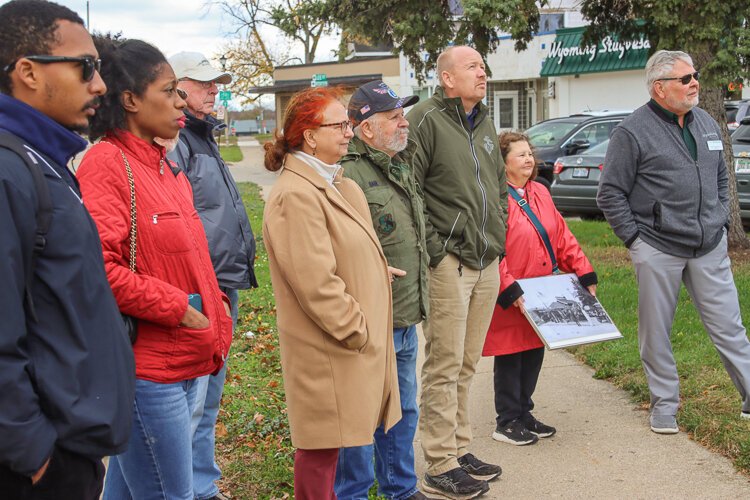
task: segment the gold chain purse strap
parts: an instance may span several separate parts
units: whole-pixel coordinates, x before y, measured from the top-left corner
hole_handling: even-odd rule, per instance
[[[129,267],[131,272],[135,273],[136,269],[137,227],[137,217],[135,191],[134,180],[131,168],[127,159],[123,151],[120,148],[120,152],[124,162],[129,184],[130,196],[130,252]]]
[[[136,273],[137,228],[137,216],[135,192],[134,180],[131,168],[126,156],[120,147],[118,148],[124,163],[129,185],[130,197],[130,245],[129,268],[131,272]],[[108,141],[103,140],[99,142],[104,142],[116,147],[118,147]]]

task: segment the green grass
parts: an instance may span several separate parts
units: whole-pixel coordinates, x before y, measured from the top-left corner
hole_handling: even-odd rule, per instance
[[[253,136],[258,142],[262,144],[267,141],[269,141],[273,139],[273,134],[269,133],[267,134],[258,134]]]
[[[219,147],[220,153],[222,157],[225,162],[237,162],[242,161],[243,155],[240,147],[236,145],[236,137],[235,140],[235,145],[231,145],[227,146],[221,145]]]
[[[230,357],[228,373],[217,430],[217,457],[222,465],[222,488],[230,492],[235,499],[291,498],[293,491],[292,475],[293,457],[283,393],[274,301],[265,249],[262,242],[262,220],[263,204],[258,186],[242,182],[239,186],[257,240],[256,275],[260,285],[258,289],[240,291],[240,314]],[[246,332],[252,332],[254,336],[247,338]]]
[[[678,422],[697,442],[732,459],[738,469],[750,474],[750,422],[740,420],[741,398],[728,376],[715,349],[707,336],[696,310],[683,286],[680,295],[672,331],[672,344],[681,384],[681,408],[678,415]],[[637,331],[637,286],[628,253],[615,237],[605,222],[570,221],[569,225],[592,262],[599,276],[597,295],[624,336],[621,340],[578,347],[571,350],[577,357],[593,367],[597,378],[605,379],[631,393],[634,402],[647,410],[649,403],[649,393],[638,352]],[[737,254],[733,261],[733,269],[744,318],[750,318],[750,304],[741,299],[750,295],[750,263],[744,255]]]
[[[267,262],[261,234],[263,203],[257,186],[245,183],[239,185],[258,244],[255,270],[261,288],[240,292],[241,312],[229,363],[229,372],[217,429],[217,456],[224,474],[221,486],[236,499],[279,499],[293,497],[293,451],[290,440],[282,385],[274,302]],[[698,442],[732,459],[739,470],[750,474],[750,422],[739,419],[740,397],[728,377],[684,289],[680,297],[672,335],[673,347],[681,379],[682,406],[678,416],[679,422]],[[638,354],[637,337],[637,289],[628,253],[603,221],[569,221],[570,226],[599,274],[598,296],[623,334],[624,339],[570,349],[578,358],[595,368],[595,377],[607,380],[629,392],[635,404],[648,408],[649,394]],[[733,260],[736,284],[741,298],[750,295],[750,258],[745,254]],[[743,316],[750,319],[750,304],[741,301]],[[249,330],[254,334],[250,339],[244,335]],[[372,490],[369,498],[376,498]]]

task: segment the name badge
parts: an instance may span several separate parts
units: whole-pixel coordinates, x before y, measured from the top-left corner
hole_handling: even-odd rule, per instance
[[[707,143],[708,149],[711,151],[723,151],[723,144],[721,140],[708,140]]]

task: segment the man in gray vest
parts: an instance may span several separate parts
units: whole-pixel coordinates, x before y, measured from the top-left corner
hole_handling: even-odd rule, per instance
[[[750,345],[741,319],[738,297],[727,253],[726,227],[729,210],[728,180],[719,125],[706,112],[697,107],[699,95],[699,76],[689,55],[683,52],[662,50],[655,53],[646,64],[647,85],[652,99],[623,121],[613,132],[605,159],[597,201],[614,231],[629,249],[639,287],[639,320],[638,333],[641,358],[651,394],[650,430],[662,434],[678,433],[676,418],[679,402],[679,378],[671,346],[670,335],[680,287],[684,283],[723,362],[742,399],[741,417],[750,419]]]
[[[369,205],[373,224],[392,272],[393,318],[393,329],[401,404],[402,419],[386,435],[382,428],[376,429],[373,445],[340,449],[335,486],[336,496],[342,500],[366,498],[373,481],[373,451],[380,495],[390,499],[426,499],[418,490],[414,466],[413,441],[418,421],[416,363],[418,348],[416,325],[427,317],[428,305],[426,276],[429,262],[425,247],[425,227],[422,201],[409,162],[414,145],[407,149],[409,124],[404,115],[404,108],[418,102],[417,96],[401,98],[381,80],[364,84],[354,92],[349,104],[348,114],[354,128],[355,137],[350,141],[348,154],[340,160],[346,176],[354,180],[363,190]]]
[[[186,174],[192,185],[196,209],[203,223],[215,272],[220,286],[231,300],[233,324],[237,325],[239,290],[258,286],[254,273],[255,239],[237,187],[226,165],[222,159],[213,136],[214,129],[225,125],[211,116],[218,90],[217,83],[226,84],[231,82],[231,74],[215,69],[202,54],[195,52],[181,52],[168,59],[179,81],[178,87],[188,93],[185,126],[181,132],[176,149],[169,156]],[[222,475],[214,460],[215,428],[226,372],[226,363],[219,373],[198,379],[200,384],[206,385],[204,405],[197,404],[193,419],[194,436],[193,445],[193,477],[196,500],[222,497],[215,482]]]

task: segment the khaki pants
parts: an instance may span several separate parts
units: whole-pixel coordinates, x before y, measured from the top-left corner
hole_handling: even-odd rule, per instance
[[[469,418],[468,399],[469,388],[478,363],[499,291],[499,271],[497,258],[482,271],[464,267],[461,277],[458,272],[459,262],[456,256],[449,254],[430,273],[430,315],[423,325],[425,340],[425,359],[422,370],[422,387],[419,426],[421,442],[427,466],[426,472],[431,475],[441,474],[459,466],[457,458],[467,453],[472,436]]]

